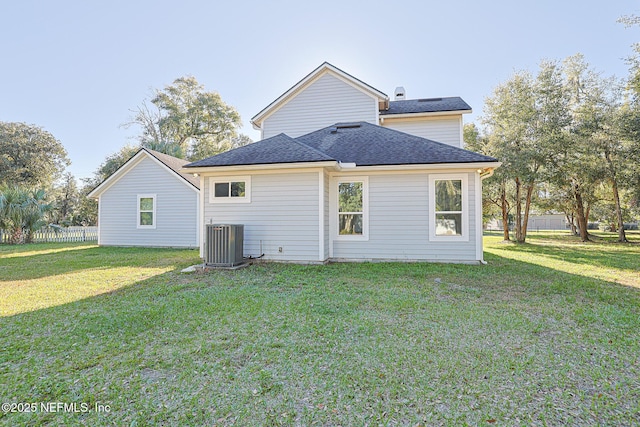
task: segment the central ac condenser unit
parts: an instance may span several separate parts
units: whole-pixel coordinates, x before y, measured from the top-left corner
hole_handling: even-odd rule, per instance
[[[244,226],[236,224],[207,224],[206,229],[205,264],[210,266],[225,267],[232,267],[243,263],[243,236]]]

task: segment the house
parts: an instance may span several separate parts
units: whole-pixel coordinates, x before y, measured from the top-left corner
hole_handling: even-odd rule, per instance
[[[187,247],[195,248],[200,246],[200,199],[199,180],[191,175],[180,171],[187,161],[148,149],[142,148],[135,155],[87,195],[98,200],[98,245],[111,246]]]
[[[527,226],[528,231],[551,230],[568,230],[570,226],[565,215],[563,214],[537,214],[533,213],[529,215]],[[492,219],[486,223],[486,229],[491,230],[502,230],[503,226],[502,221],[497,219]]]
[[[200,178],[201,233],[205,224],[244,224],[244,255],[282,262],[321,263],[329,261],[399,260],[483,263],[482,235],[482,182],[499,164],[496,159],[462,149],[462,115],[472,110],[461,98],[406,99],[404,89],[398,88],[393,102],[385,94],[330,64],[324,63],[253,117],[252,123],[262,134],[263,140],[185,166],[182,170]],[[200,249],[203,256],[206,242],[202,234]]]

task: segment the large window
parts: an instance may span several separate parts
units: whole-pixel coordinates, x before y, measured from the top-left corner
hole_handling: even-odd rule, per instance
[[[156,228],[156,194],[142,194],[137,196],[137,228]]]
[[[337,200],[337,234],[339,238],[350,239],[368,239],[368,213],[367,180],[365,176],[364,178],[342,178],[337,181]]]
[[[363,235],[363,182],[342,182],[338,184],[339,204],[339,235]]]
[[[430,220],[431,224],[430,229],[430,236],[432,240],[464,239],[468,239],[468,227],[466,211],[466,177],[462,175],[443,176],[437,175],[430,178],[430,191],[432,198],[432,203],[430,203]]]
[[[232,177],[228,178],[210,178],[210,203],[245,203],[250,202],[250,177]]]

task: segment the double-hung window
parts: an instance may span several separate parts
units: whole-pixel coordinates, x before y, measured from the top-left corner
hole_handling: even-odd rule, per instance
[[[251,184],[250,177],[247,176],[243,177],[231,177],[227,178],[223,177],[210,178],[210,203],[246,203],[250,202],[250,188]]]
[[[368,239],[368,211],[367,178],[340,178],[337,182],[337,233],[340,238],[348,239],[352,238],[357,239]]]
[[[467,198],[467,179],[465,175],[461,174],[459,175],[434,175],[430,176],[430,193],[432,200],[430,204],[430,240],[468,240]]]
[[[138,194],[137,197],[137,228],[149,228],[153,229],[156,228],[156,194]]]

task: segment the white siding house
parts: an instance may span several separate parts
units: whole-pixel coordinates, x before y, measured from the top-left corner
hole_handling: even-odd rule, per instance
[[[88,195],[98,200],[99,217],[98,221],[99,235],[98,244],[106,246],[191,247],[198,247],[200,242],[199,197],[198,181],[192,176],[179,173],[178,169],[188,162],[150,150],[141,149],[138,153]]]
[[[384,116],[382,120],[382,126],[428,139],[448,144],[453,146],[462,148],[464,146],[462,132],[462,115],[457,115],[451,116],[446,115],[442,116],[395,118]]]
[[[383,93],[328,63],[324,63],[252,118],[253,125],[262,132],[263,140],[185,166],[182,171],[200,175],[202,230],[205,224],[244,224],[244,256],[284,262],[323,263],[329,261],[361,261],[384,260],[483,263],[482,236],[482,182],[499,164],[495,159],[462,149],[462,116],[472,110],[460,97],[407,100],[403,97],[392,101]],[[201,255],[206,243],[202,234]]]
[[[321,215],[319,205],[319,169],[307,170],[301,169],[284,172],[271,170],[253,171],[250,176],[243,173],[203,174],[203,186],[204,224],[221,224],[236,223],[244,225],[244,256],[258,257],[264,254],[267,260],[311,262],[321,260],[319,252],[319,234],[318,229]],[[238,182],[251,183],[246,186],[247,197],[250,197],[250,202],[217,202],[214,193],[214,184],[220,182]]]
[[[384,105],[388,101],[386,95],[328,63],[324,63],[277,99],[250,120],[255,128],[261,130],[262,139],[266,139],[282,133],[294,138],[339,122],[358,122],[362,121],[377,124],[379,117],[378,111],[380,103]]]

